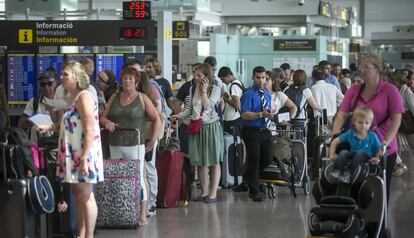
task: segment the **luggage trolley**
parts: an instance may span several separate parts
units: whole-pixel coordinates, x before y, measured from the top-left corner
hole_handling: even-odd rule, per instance
[[[275,161],[271,165],[264,170],[259,179],[259,183],[266,185],[269,198],[275,198],[276,194],[276,185],[281,186],[288,186],[295,198],[296,196],[296,187],[300,187],[303,188],[305,196],[309,194],[310,190],[307,159],[307,119],[297,119],[292,121],[286,126],[277,125],[276,130],[277,132],[275,136],[272,136],[272,143],[276,143],[279,136],[281,136],[289,140],[290,142],[292,152],[291,163],[285,163],[281,165],[274,157]],[[288,176],[283,176],[280,166],[283,166],[284,166]]]

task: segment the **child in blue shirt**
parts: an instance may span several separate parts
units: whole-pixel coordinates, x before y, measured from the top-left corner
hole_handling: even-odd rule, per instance
[[[373,111],[367,107],[359,107],[353,112],[352,119],[353,128],[350,129],[336,138],[332,140],[330,147],[330,158],[334,163],[335,170],[330,174],[339,181],[345,183],[350,183],[351,177],[351,172],[361,164],[368,161],[372,164],[378,164],[381,154],[381,144],[378,137],[370,128],[373,122],[374,116]],[[338,155],[335,154],[336,149],[339,144],[345,142],[349,143],[351,151],[344,150],[340,151]],[[346,169],[350,163],[350,171]]]

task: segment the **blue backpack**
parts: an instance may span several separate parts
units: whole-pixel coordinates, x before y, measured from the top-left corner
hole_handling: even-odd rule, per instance
[[[149,82],[152,86],[153,84],[157,89],[160,95],[161,101],[161,105],[162,103],[161,108],[162,108],[161,111],[164,116],[166,116],[166,108],[165,103],[166,105],[165,98],[161,89],[159,85],[154,79],[150,79]]]

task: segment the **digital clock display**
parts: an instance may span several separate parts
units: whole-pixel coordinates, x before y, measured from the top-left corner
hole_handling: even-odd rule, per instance
[[[123,19],[125,20],[138,19],[151,19],[151,6],[150,1],[133,1],[129,2],[123,2]]]
[[[147,37],[147,28],[145,27],[123,27],[121,28],[120,29],[120,39],[146,39]]]

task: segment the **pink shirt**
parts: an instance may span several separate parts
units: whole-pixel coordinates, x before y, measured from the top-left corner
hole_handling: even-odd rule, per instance
[[[375,131],[382,142],[388,129],[390,125],[391,119],[391,115],[396,114],[402,114],[404,111],[404,109],[398,89],[393,85],[382,80],[381,81],[374,96],[369,100],[367,101],[361,97],[358,98],[356,104],[355,108],[362,106],[367,106],[373,110],[374,114],[374,119],[373,126],[375,126],[379,123],[384,119],[388,117],[388,119],[379,126]],[[339,111],[346,112],[350,112],[353,103],[357,95],[362,84],[353,85],[348,91],[347,91]],[[390,149],[388,150],[388,154],[392,154],[398,151],[397,140],[395,136],[390,143]]]

